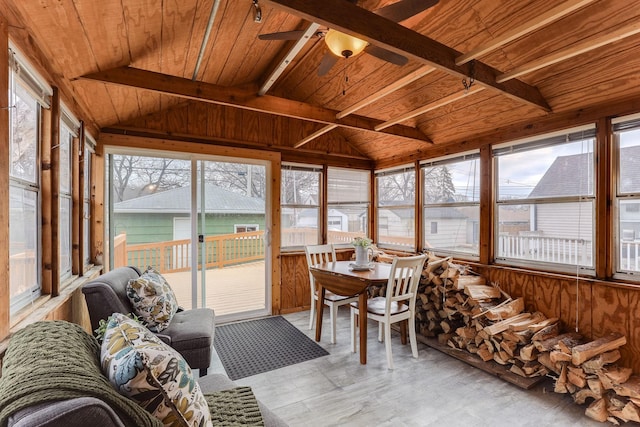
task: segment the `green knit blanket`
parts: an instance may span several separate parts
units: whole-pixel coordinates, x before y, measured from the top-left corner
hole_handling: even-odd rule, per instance
[[[139,427],[156,426],[161,427],[162,423],[135,402],[117,392],[101,371],[99,359],[100,347],[95,338],[87,333],[78,325],[64,321],[41,321],[28,326],[13,335],[2,364],[2,375],[0,379],[0,426],[6,427],[9,415],[35,404],[88,396],[95,397],[105,402],[116,411],[126,426]],[[249,387],[239,387],[205,395],[214,426],[235,426],[239,425],[262,426],[263,421],[257,401]]]
[[[3,361],[2,376],[0,380],[0,426],[5,426],[9,416],[15,412],[35,404],[86,396],[92,396],[104,401],[119,414],[124,424],[131,427],[162,426],[161,422],[133,401],[119,394],[101,372],[99,358],[100,350],[98,342],[78,325],[64,321],[41,321],[28,326],[13,335]]]

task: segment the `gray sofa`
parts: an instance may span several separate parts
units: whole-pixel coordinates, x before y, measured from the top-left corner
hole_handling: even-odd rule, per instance
[[[175,314],[169,326],[160,333],[156,334],[159,338],[179,352],[185,359],[192,369],[198,369],[201,377],[206,375],[211,360],[215,326],[215,316],[213,310],[205,308],[182,310]],[[129,280],[137,278],[142,274],[136,267],[129,266],[116,268],[85,284],[82,289],[85,296],[93,330],[97,329],[101,319],[106,320],[111,314],[116,313],[131,314],[134,310],[126,294],[126,286]]]
[[[85,426],[106,427],[140,427],[156,425],[160,422],[131,400],[120,395],[101,372],[99,357],[100,348],[93,338],[78,326],[64,321],[42,321],[29,326],[15,334],[10,343],[0,379],[0,425],[11,427],[52,427],[56,426],[75,427]],[[198,380],[204,395],[234,388],[237,386],[223,374],[213,374],[202,377]],[[278,427],[287,425],[264,405],[257,401],[264,425]],[[241,411],[239,417],[243,420]]]

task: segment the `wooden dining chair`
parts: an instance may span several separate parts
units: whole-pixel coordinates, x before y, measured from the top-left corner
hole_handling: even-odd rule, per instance
[[[408,322],[410,340],[413,358],[418,358],[417,341],[415,327],[415,305],[418,287],[426,255],[407,257],[396,257],[393,261],[387,285],[385,297],[375,297],[367,300],[367,318],[379,322],[378,340],[382,341],[382,329],[384,329],[384,339],[387,359],[388,369],[393,369],[393,365],[391,345],[391,324],[401,322],[401,329],[402,343],[406,345],[406,327]],[[358,326],[358,315],[359,309],[357,301],[351,303],[351,342],[352,352],[356,352],[356,330]]]
[[[331,344],[336,344],[336,333],[337,311],[340,306],[349,304],[354,301],[357,301],[358,297],[346,297],[338,295],[326,290],[325,292],[324,305],[329,306],[330,310]],[[325,262],[333,262],[337,260],[335,250],[332,244],[324,245],[310,245],[305,247],[306,258],[308,266],[319,264]],[[309,270],[311,301],[309,329],[313,328],[314,321],[316,317],[316,302],[318,298],[318,290],[313,276]]]

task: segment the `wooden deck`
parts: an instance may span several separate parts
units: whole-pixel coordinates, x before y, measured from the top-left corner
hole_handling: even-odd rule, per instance
[[[207,270],[206,277],[207,286],[206,293],[206,306],[215,310],[217,316],[229,315],[249,311],[265,309],[265,265],[264,260],[241,265],[219,268],[212,268]],[[174,291],[180,305],[186,308],[191,308],[191,272],[178,272],[174,273],[162,273]],[[201,300],[200,284],[201,280],[198,276],[198,299]]]

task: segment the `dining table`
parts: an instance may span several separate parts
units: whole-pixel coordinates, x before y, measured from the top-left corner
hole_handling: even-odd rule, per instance
[[[333,262],[326,262],[310,266],[309,269],[315,280],[318,294],[316,316],[316,328],[315,339],[318,343],[321,339],[324,298],[326,289],[338,295],[348,297],[358,295],[359,321],[360,337],[359,341],[360,347],[360,364],[366,364],[367,352],[367,314],[368,288],[373,285],[385,285],[388,281],[391,270],[391,264],[372,262],[366,266],[357,266],[351,261],[337,261]]]

